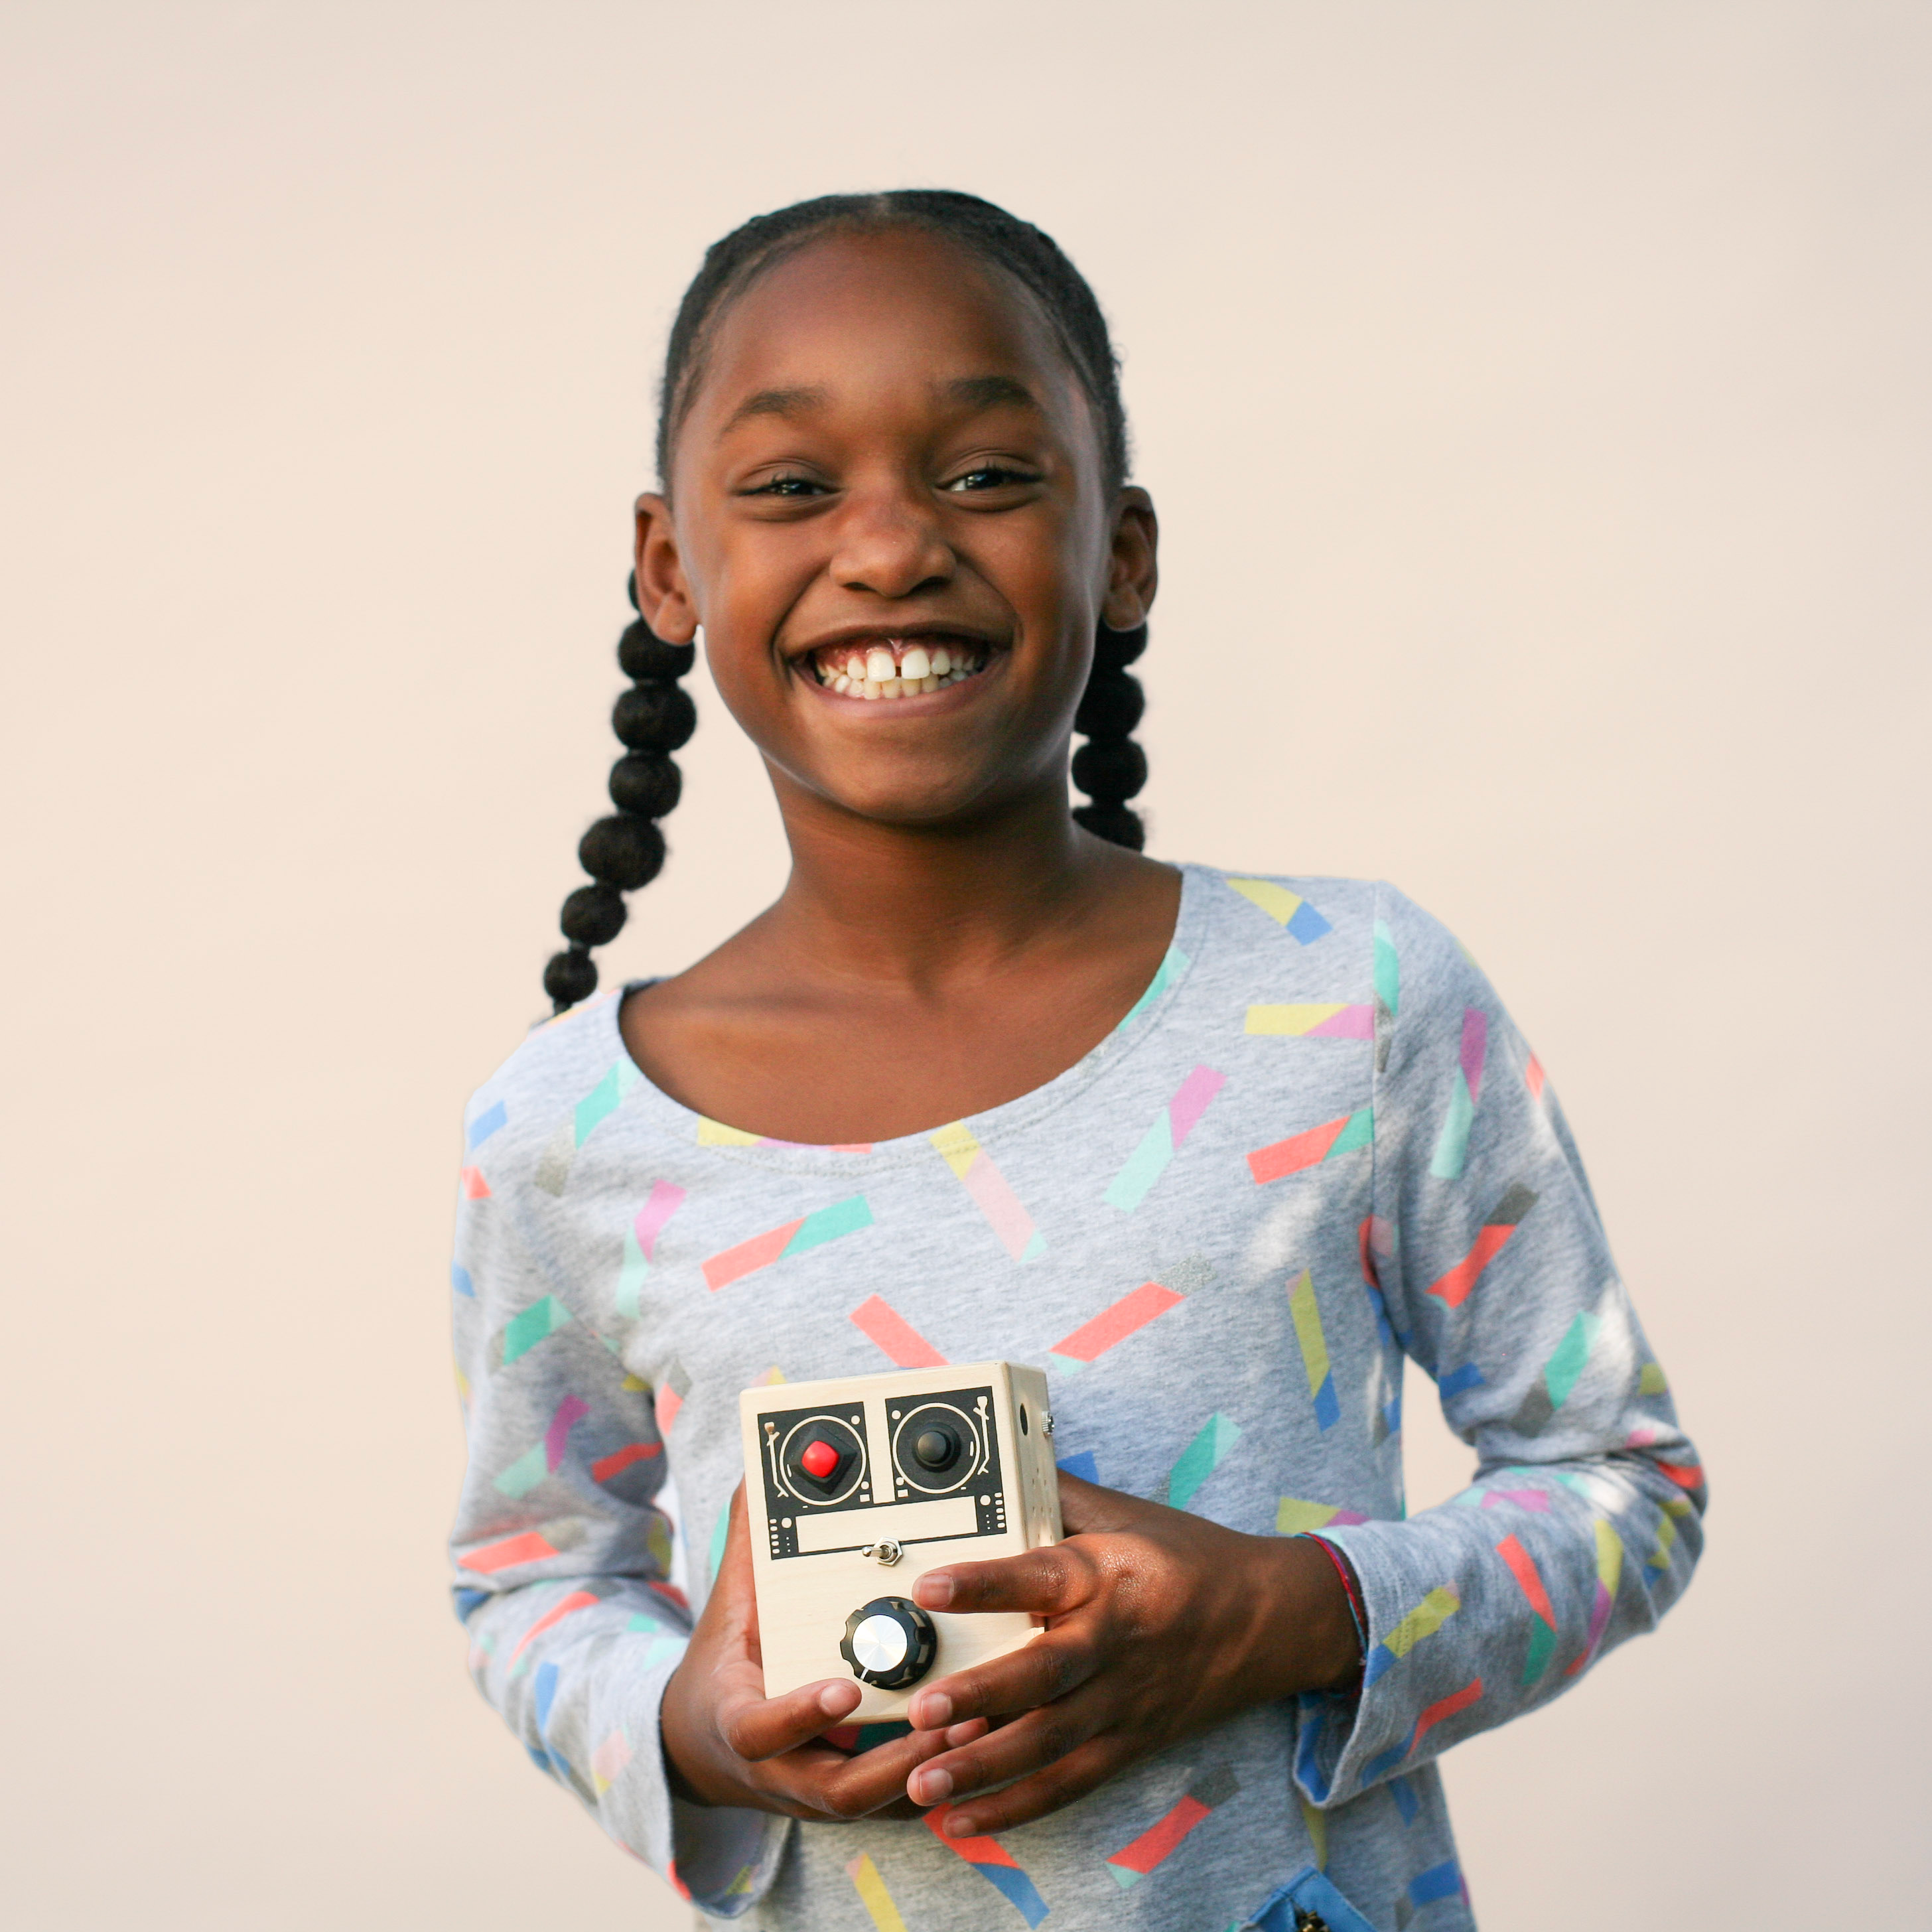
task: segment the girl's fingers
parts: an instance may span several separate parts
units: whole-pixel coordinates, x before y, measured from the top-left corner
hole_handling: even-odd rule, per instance
[[[1076,1698],[1031,1712],[963,1749],[946,1751],[915,1768],[908,1779],[908,1794],[916,1803],[936,1806],[995,1784],[1029,1776],[1078,1752],[1100,1728],[1102,1716],[1099,1699]]]
[[[730,1497],[725,1544],[701,1619],[749,1629],[752,1648],[756,1647],[756,1614],[754,1586],[744,1484],[742,1479]]]
[[[910,1720],[922,1730],[937,1730],[967,1719],[1032,1711],[1063,1697],[1092,1677],[1100,1663],[1097,1648],[1084,1626],[1088,1619],[1076,1618],[1042,1633],[1016,1650],[947,1677],[919,1692],[908,1711]]]
[[[914,1600],[926,1610],[950,1612],[1021,1611],[1041,1616],[1062,1616],[1087,1600],[1092,1591],[1095,1572],[1086,1556],[1073,1545],[1063,1544],[994,1561],[950,1564],[920,1577],[914,1587]]]
[[[718,1711],[718,1728],[725,1743],[740,1758],[758,1762],[799,1748],[848,1718],[861,1699],[859,1685],[850,1681],[827,1680],[791,1691],[773,1700],[751,1696],[728,1702]]]
[[[950,1839],[989,1836],[1045,1816],[1090,1793],[1121,1768],[1125,1756],[1112,1735],[1094,1738],[1042,1771],[1002,1791],[952,1806],[940,1818],[940,1832]]]
[[[948,1748],[941,1734],[915,1732],[853,1757],[826,1746],[807,1745],[761,1766],[758,1778],[763,1786],[800,1815],[832,1820],[849,1820],[868,1816],[905,1802],[908,1781],[921,1762]]]

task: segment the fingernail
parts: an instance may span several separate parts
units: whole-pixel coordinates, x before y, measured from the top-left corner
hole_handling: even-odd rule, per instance
[[[919,1775],[920,1790],[915,1801],[930,1807],[943,1803],[952,1792],[952,1780],[950,1775],[943,1771],[927,1769]]]
[[[950,1697],[937,1692],[928,1694],[922,1701],[920,1728],[929,1730],[942,1730],[952,1724],[954,1708]]]
[[[944,1819],[943,1829],[948,1838],[964,1838],[976,1836],[978,1830],[976,1818],[954,1812]]]
[[[954,1592],[954,1582],[950,1574],[942,1571],[930,1573],[920,1579],[914,1593],[920,1602],[927,1608],[944,1609],[952,1602]]]
[[[848,1694],[854,1687],[834,1683],[829,1685],[821,1692],[818,1700],[822,1710],[828,1715],[836,1716],[843,1714],[853,1706],[848,1702]]]
[[[983,1733],[986,1727],[983,1720],[970,1720],[952,1726],[945,1732],[944,1741],[948,1748],[957,1748],[975,1740]]]

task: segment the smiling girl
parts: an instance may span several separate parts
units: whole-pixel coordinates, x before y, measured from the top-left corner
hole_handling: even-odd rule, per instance
[[[1172,866],[1142,856],[1135,679],[1156,582],[1154,509],[1128,470],[1114,354],[1091,291],[1047,236],[971,196],[909,191],[813,201],[752,221],[711,250],[670,334],[658,447],[663,491],[640,497],[613,816],[592,826],[545,986],[559,1007],[474,1099],[454,1281],[471,1459],[453,1549],[477,1681],[536,1760],[712,1918],[775,1928],[998,1927],[1442,1928],[1472,1924],[1434,1760],[1449,1744],[1545,1702],[1680,1594],[1698,1552],[1703,1480],[1621,1283],[1553,1093],[1485,980],[1440,926],[1388,885]],[[858,1685],[830,1681],[765,1700],[740,1475],[737,1391],[752,1384],[993,1357],[1050,1372],[1067,1540],[1053,1550],[926,1575],[916,1596],[929,1610],[1030,1612],[1046,1628],[1022,1649],[921,1688],[905,1728],[847,1732]],[[692,708],[676,684],[700,639],[721,698],[765,758],[793,857],[779,900],[697,965],[590,1001],[600,944],[658,867]],[[1480,1458],[1470,1489],[1405,1520],[1400,1407],[1405,1354],[1435,1378],[1446,1417]],[[672,1581],[671,1478],[698,1614]]]

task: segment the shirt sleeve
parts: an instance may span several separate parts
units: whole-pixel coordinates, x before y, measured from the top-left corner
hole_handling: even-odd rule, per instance
[[[1685,1587],[1701,1546],[1705,1478],[1611,1257],[1588,1181],[1548,1081],[1480,972],[1440,925],[1396,892],[1380,888],[1373,940],[1377,1024],[1372,1214],[1360,1232],[1363,1269],[1372,1299],[1396,1343],[1434,1379],[1445,1419],[1479,1457],[1471,1487],[1414,1518],[1322,1530],[1355,1568],[1367,1613],[1366,1665],[1358,1695],[1304,1698],[1296,1780],[1313,1804],[1339,1804],[1468,1736],[1549,1702],[1624,1639],[1650,1629]]]
[[[470,1636],[469,1664],[475,1681],[540,1768],[572,1790],[616,1842],[659,1872],[682,1895],[718,1918],[741,1916],[770,1886],[790,1822],[759,1811],[691,1807],[672,1796],[662,1759],[658,1718],[664,1685],[683,1654],[693,1619],[682,1593],[671,1582],[672,1527],[662,1503],[667,1461],[649,1388],[631,1375],[566,1285],[538,1267],[513,1225],[508,1189],[463,1203],[452,1274],[458,1379],[468,1432],[468,1463],[452,1542],[455,1606]]]

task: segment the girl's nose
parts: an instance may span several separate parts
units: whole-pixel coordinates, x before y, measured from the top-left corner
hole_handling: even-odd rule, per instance
[[[890,494],[867,493],[850,502],[840,520],[836,546],[828,569],[842,587],[897,600],[946,584],[954,573],[957,562],[936,517],[928,508],[896,492]]]

